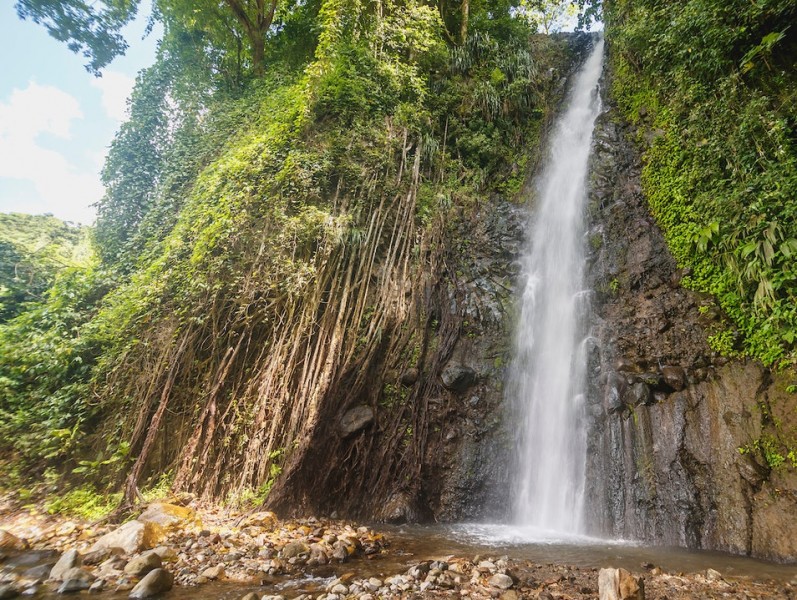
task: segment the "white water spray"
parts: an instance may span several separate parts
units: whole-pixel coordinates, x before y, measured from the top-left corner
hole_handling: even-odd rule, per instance
[[[524,262],[525,284],[508,391],[514,404],[518,440],[516,473],[513,506],[515,524],[536,530],[540,536],[583,533],[582,517],[584,501],[586,446],[585,426],[583,422],[585,363],[583,353],[590,296],[583,288],[586,182],[588,161],[595,120],[602,108],[597,88],[603,61],[603,43],[600,39],[576,77],[566,110],[556,125],[546,166],[537,183],[538,194]]]

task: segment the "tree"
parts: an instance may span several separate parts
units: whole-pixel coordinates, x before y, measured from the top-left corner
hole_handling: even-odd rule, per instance
[[[157,5],[159,17],[168,28],[188,31],[201,31],[211,45],[235,54],[246,47],[253,72],[257,75],[262,75],[265,70],[265,52],[267,37],[275,21],[279,0],[223,0],[219,2],[211,0],[160,0]]]
[[[540,29],[546,34],[558,31],[567,26],[572,24],[577,15],[578,10],[574,2],[570,0],[522,0],[520,7],[522,12],[526,18]]]
[[[85,68],[98,76],[101,69],[112,61],[115,57],[124,53],[128,45],[119,31],[135,17],[140,0],[99,0],[89,3],[78,0],[18,0],[15,6],[18,16],[23,19],[29,18],[38,24],[42,24],[55,39],[66,43],[73,52],[82,54],[88,61]]]
[[[68,47],[88,59],[86,69],[99,76],[101,69],[127,50],[128,45],[120,32],[136,15],[140,0],[98,0],[90,3],[79,0],[18,0],[15,8],[21,19],[29,18],[45,27],[54,38],[67,43]],[[190,32],[201,30],[211,45],[240,53],[244,44],[247,48],[253,72],[263,74],[265,67],[265,51],[267,36],[275,21],[279,0],[155,0],[154,17],[162,21],[167,29]]]

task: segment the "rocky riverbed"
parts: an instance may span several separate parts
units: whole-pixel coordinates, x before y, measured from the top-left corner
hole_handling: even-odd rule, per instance
[[[110,598],[223,598],[233,600],[328,600],[394,598],[460,598],[514,600],[521,598],[575,600],[602,598],[694,599],[711,598],[746,599],[797,598],[797,578],[791,581],[759,581],[754,578],[731,578],[712,570],[694,573],[669,573],[650,563],[641,564],[634,574],[621,573],[617,596],[599,588],[599,580],[613,575],[598,568],[536,563],[496,551],[479,555],[445,554],[427,555],[407,551],[378,530],[346,522],[312,518],[282,522],[269,512],[242,513],[173,500],[148,504],[137,518],[121,525],[91,524],[30,511],[0,515],[0,600],[21,596],[53,597],[59,594],[94,593]],[[637,580],[645,590],[633,589]]]

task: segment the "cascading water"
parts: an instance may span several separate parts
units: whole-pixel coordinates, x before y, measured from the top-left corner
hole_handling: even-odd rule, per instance
[[[586,445],[584,422],[584,352],[589,295],[583,288],[586,180],[588,161],[595,120],[602,108],[597,88],[603,61],[603,41],[599,40],[575,79],[566,110],[556,125],[546,166],[537,183],[538,193],[524,261],[525,287],[522,296],[514,359],[511,367],[508,391],[514,404],[518,445],[513,509],[515,525],[533,528],[540,536],[583,533],[582,517],[584,500]]]

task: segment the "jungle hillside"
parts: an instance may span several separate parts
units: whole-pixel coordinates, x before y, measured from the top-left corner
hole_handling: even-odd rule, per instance
[[[523,203],[569,79],[598,33],[554,34],[561,21],[578,17],[583,30],[604,20],[612,96],[638,133],[645,197],[689,288],[711,296],[716,325],[709,341],[717,355],[749,358],[792,378],[797,358],[797,102],[797,6],[792,0],[619,0],[575,3],[528,0],[222,0],[156,0],[152,18],[164,26],[156,63],[139,73],[129,104],[129,116],[114,139],[102,172],[105,189],[94,227],[79,230],[47,219],[5,215],[0,220],[0,458],[6,476],[0,484],[22,501],[78,493],[130,509],[152,488],[189,492],[207,500],[265,505],[282,512],[318,511],[391,520],[433,520],[428,499],[446,497],[445,477],[435,460],[447,441],[446,419],[466,389],[488,373],[499,381],[508,357],[515,272],[473,259],[481,242],[514,260],[501,237],[507,223],[493,220]],[[92,3],[18,0],[19,17],[34,20],[85,57],[87,70],[98,72],[128,44],[119,32],[142,8],[136,0]],[[479,373],[453,363],[458,339],[474,348],[489,339]],[[795,466],[795,439],[779,436],[778,455]]]

